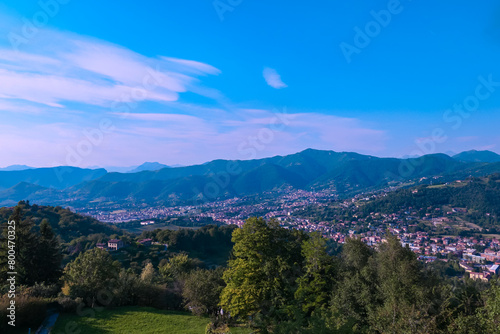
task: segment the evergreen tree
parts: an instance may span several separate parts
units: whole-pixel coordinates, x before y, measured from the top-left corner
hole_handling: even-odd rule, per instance
[[[15,232],[14,246],[15,254],[15,273],[17,271],[18,283],[30,286],[36,283],[56,283],[62,273],[60,268],[62,257],[58,240],[54,234],[48,221],[45,218],[40,225],[40,234],[34,232],[34,225],[30,217],[24,218],[23,211],[30,208],[26,202],[22,201],[14,208],[8,220],[16,223],[8,225],[8,221],[3,224],[2,241],[0,248],[2,262],[0,274],[3,280],[6,278],[6,273],[9,271],[6,262],[8,258],[8,234],[9,226],[16,227],[9,229]]]
[[[484,308],[478,313],[478,317],[486,333],[495,334],[500,334],[500,287],[497,282],[494,282],[492,286],[486,292],[486,299]]]
[[[375,311],[370,314],[370,321],[374,330],[385,333],[428,333],[433,332],[435,324],[429,309],[431,304],[430,291],[422,267],[415,254],[407,247],[402,247],[397,237],[388,233],[386,243],[382,244],[376,255],[377,271],[379,286],[379,295],[383,302]]]
[[[23,219],[22,208],[26,205],[22,200],[14,209],[8,221],[14,221],[15,223],[8,226],[15,226],[15,269],[14,271],[17,272],[17,284],[32,285],[38,281],[38,271],[36,270],[38,246],[38,237],[33,231],[33,224],[31,219]],[[3,232],[2,253],[2,261],[5,261],[8,249],[7,247],[8,243],[3,240],[7,240],[7,224],[5,222]],[[2,266],[2,278],[5,278],[7,271],[11,271],[6,266]]]
[[[41,282],[53,283],[57,282],[62,272],[61,268],[62,254],[61,254],[59,241],[53,232],[51,225],[47,219],[43,219],[40,225],[40,237],[38,245],[37,262],[37,268],[38,280]]]
[[[358,239],[351,238],[346,241],[342,251],[338,284],[332,296],[331,305],[331,317],[327,321],[331,323],[331,327],[347,332],[366,332],[369,327],[368,315],[380,304],[377,273],[374,258],[374,251],[368,246]]]
[[[309,316],[316,310],[318,311],[326,309],[329,303],[330,295],[333,289],[335,278],[334,262],[332,257],[327,253],[326,240],[318,233],[314,233],[309,240],[305,240],[302,244],[302,254],[304,257],[304,274],[298,280],[298,288],[295,293],[295,297],[301,306],[306,315]]]

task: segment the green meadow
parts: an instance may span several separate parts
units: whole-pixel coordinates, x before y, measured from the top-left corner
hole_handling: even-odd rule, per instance
[[[95,317],[85,317],[74,315],[61,314],[51,334],[73,333],[98,334],[160,334],[190,334],[205,333],[205,327],[210,322],[208,318],[202,317],[198,317],[186,312],[170,311],[165,311],[147,307],[123,307],[114,309],[106,309],[95,313]],[[253,331],[245,328],[233,328],[230,333],[237,334],[248,334]]]

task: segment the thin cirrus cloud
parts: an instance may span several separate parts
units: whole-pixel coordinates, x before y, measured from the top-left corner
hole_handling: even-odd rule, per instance
[[[118,45],[77,34],[40,29],[39,36],[19,51],[0,46],[0,112],[3,116],[0,132],[0,154],[3,158],[1,165],[24,164],[35,166],[50,166],[68,164],[68,152],[77,150],[79,145],[88,140],[84,131],[97,129],[102,118],[110,118],[114,130],[105,134],[101,143],[91,147],[91,151],[73,164],[81,167],[113,165],[128,165],[168,158],[164,163],[196,164],[219,158],[234,159],[252,158],[242,153],[251,148],[252,138],[259,138],[264,129],[272,129],[272,140],[256,144],[256,157],[293,153],[308,147],[324,149],[376,152],[383,148],[386,140],[384,132],[370,129],[354,118],[343,118],[316,112],[291,112],[286,119],[290,121],[275,128],[276,112],[251,105],[245,107],[229,102],[219,90],[202,84],[202,77],[219,75],[221,71],[211,65],[196,61],[163,56],[148,57]],[[266,68],[263,73],[265,80],[272,87],[278,89],[287,87],[275,69]],[[135,107],[125,112],[119,112],[111,106],[118,101],[134,103]],[[189,99],[194,94],[212,99],[209,104],[201,104]]]
[[[215,158],[238,159],[259,158],[273,155],[294,153],[309,147],[342,151],[346,150],[368,153],[379,152],[385,148],[386,135],[384,131],[370,129],[362,124],[358,119],[340,117],[315,113],[290,113],[276,110],[236,109],[215,120],[200,116],[192,116],[176,114],[148,114],[136,113],[126,114],[114,113],[114,117],[124,117],[134,120],[118,130],[115,145],[119,146],[121,141],[132,142],[134,138],[143,138],[160,152],[169,152],[173,160],[169,162],[181,161],[185,164],[201,163]],[[133,153],[136,157],[143,157],[141,161],[153,158],[149,152],[139,149]],[[183,148],[180,152],[172,151],[177,142]],[[264,132],[267,136],[265,140],[258,140]],[[255,151],[256,155],[248,155],[248,151]]]
[[[281,77],[275,69],[270,68],[266,67],[263,71],[263,76],[267,84],[273,88],[278,89],[289,87],[282,81]]]
[[[35,41],[22,51],[14,51],[8,47],[0,48],[0,101],[11,100],[35,103],[55,108],[64,108],[66,103],[74,102],[88,105],[106,106],[118,100],[122,102],[139,101],[173,102],[178,100],[180,93],[196,90],[200,76],[209,75],[216,75],[221,72],[214,67],[200,62],[164,57],[147,57],[117,45],[83,36],[50,30],[43,30],[44,40],[50,39],[57,40],[58,44],[45,47]]]

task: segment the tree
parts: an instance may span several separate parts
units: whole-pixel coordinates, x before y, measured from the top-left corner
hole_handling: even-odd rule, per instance
[[[273,221],[267,222],[261,218],[249,218],[242,228],[233,232],[233,258],[229,261],[229,265],[223,276],[227,285],[222,292],[220,304],[224,311],[228,312],[234,317],[252,317],[253,321],[262,320],[262,327],[266,327],[271,320],[286,317],[288,307],[293,304],[295,291],[297,287],[296,281],[302,274],[301,265],[304,259],[301,253],[301,241],[306,238],[302,232],[281,228],[277,222]]]
[[[345,331],[365,332],[369,326],[369,315],[372,310],[380,304],[377,273],[374,258],[374,251],[359,239],[349,238],[346,242],[341,253],[339,273],[339,280],[331,299],[331,315],[328,320],[333,328],[341,329]]]
[[[187,277],[184,284],[183,295],[185,306],[195,314],[200,315],[206,314],[214,317],[219,313],[220,309],[219,305],[220,299],[220,295],[225,285],[225,283],[222,277],[224,268],[220,267],[214,270],[198,269],[191,272]]]
[[[43,219],[40,225],[40,238],[38,242],[37,262],[38,280],[41,282],[56,283],[61,275],[62,270],[61,269],[62,254],[61,254],[59,242],[53,231],[51,226],[47,219]]]
[[[71,262],[67,265],[64,271],[65,281],[70,288],[70,294],[74,297],[83,297],[89,306],[94,307],[96,301],[102,302],[103,296],[109,296],[114,287],[120,268],[120,264],[112,259],[110,255],[107,251],[97,248],[81,253],[73,262]]]
[[[310,239],[303,241],[302,246],[302,254],[304,258],[304,274],[298,280],[298,288],[295,293],[295,297],[302,309],[308,317],[316,310],[326,309],[328,305],[335,281],[335,274],[333,258],[327,254],[326,240],[318,233],[313,233]]]
[[[382,244],[375,257],[377,265],[377,271],[379,286],[379,295],[383,302],[375,311],[370,314],[372,329],[386,333],[428,333],[434,330],[434,319],[430,311],[431,302],[430,293],[432,289],[428,286],[432,281],[427,281],[421,264],[417,259],[415,254],[407,247],[403,247],[395,235],[387,234],[387,242]]]
[[[1,251],[2,264],[1,269],[2,282],[5,282],[6,276],[8,271],[13,271],[17,272],[17,280],[18,284],[31,285],[38,281],[40,283],[38,270],[36,270],[37,266],[40,262],[38,254],[38,239],[36,234],[33,230],[33,224],[30,218],[23,219],[22,208],[26,204],[21,201],[14,209],[8,220],[9,222],[13,221],[16,223],[8,225],[8,221],[4,223],[2,234]],[[7,265],[8,245],[7,241],[9,228],[8,226],[15,227],[9,231],[15,231],[15,244],[13,248],[15,251],[15,270],[9,270]]]
[[[114,305],[137,305],[140,298],[144,298],[144,289],[142,289],[142,285],[147,285],[141,281],[133,271],[130,267],[129,270],[121,269],[117,279],[116,286],[113,291],[115,296],[113,302]]]
[[[192,270],[198,266],[199,266],[199,262],[192,259],[186,254],[182,253],[180,254],[176,254],[171,257],[165,263],[164,261],[160,262],[159,270],[161,276],[165,281],[170,282],[181,279]]]
[[[148,262],[142,271],[140,278],[142,282],[149,284],[152,284],[156,276],[156,273],[153,264],[150,262]]]
[[[492,286],[486,292],[486,298],[484,309],[481,310],[478,315],[479,318],[484,327],[486,333],[496,334],[500,334],[500,287],[497,282],[494,282]]]

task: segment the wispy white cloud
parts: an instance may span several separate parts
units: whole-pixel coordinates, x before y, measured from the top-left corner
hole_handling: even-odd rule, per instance
[[[173,122],[192,122],[198,120],[198,118],[193,116],[180,114],[175,114],[153,113],[111,113],[114,115],[133,120],[150,121]]]
[[[211,74],[216,75],[221,73],[222,72],[218,69],[210,65],[196,61],[190,60],[181,59],[169,57],[160,57],[163,59],[167,61],[168,62],[176,63],[182,65],[183,65],[185,70],[191,73],[202,74]]]
[[[48,30],[44,30],[44,40],[50,39],[59,41],[48,48],[41,46],[34,41],[30,49],[16,52],[6,47],[0,49],[0,100],[14,99],[42,104],[56,108],[65,108],[67,103],[73,102],[94,105],[107,106],[114,101],[146,101],[169,102],[178,101],[180,93],[194,90],[199,84],[198,75],[218,75],[219,70],[210,65],[195,61],[162,57],[147,57],[122,47],[103,41],[74,34]]]
[[[245,159],[250,157],[242,153],[242,148],[255,150],[257,157],[291,153],[310,147],[322,149],[349,150],[371,153],[378,152],[385,144],[385,132],[371,129],[355,118],[342,118],[321,113],[296,111],[287,115],[287,124],[276,124],[276,111],[258,107],[253,103],[234,104],[216,89],[203,85],[203,77],[221,74],[219,69],[201,62],[164,56],[148,57],[118,45],[72,33],[41,29],[37,36],[18,53],[0,45],[0,114],[4,116],[0,125],[0,147],[1,165],[16,164],[47,166],[70,163],[83,167],[99,165],[129,165],[158,160],[170,164],[189,164],[200,163],[217,158]],[[277,89],[286,87],[275,69],[265,68],[263,75],[269,85]],[[135,105],[125,111],[111,107],[118,101]],[[100,123],[104,118],[111,122],[113,131],[101,131]],[[261,143],[260,135],[272,128],[272,138]],[[68,152],[83,151],[79,159],[72,159]],[[190,99],[195,93],[203,98]]]
[[[188,164],[200,163],[218,158],[231,159],[246,159],[293,153],[309,147],[320,149],[343,151],[355,151],[372,154],[384,149],[387,140],[385,132],[372,129],[362,124],[360,120],[352,118],[344,118],[316,113],[297,112],[285,114],[283,123],[277,115],[276,111],[261,109],[236,109],[222,113],[215,119],[205,112],[195,115],[159,113],[107,113],[115,130],[104,134],[102,142],[96,145],[90,145],[91,153],[84,155],[79,163],[71,163],[83,167],[98,165],[127,165],[140,163],[144,161],[158,161],[173,164],[177,163]],[[69,150],[77,151],[82,144],[88,145],[89,139],[85,132],[94,130],[99,118],[87,121],[84,115],[77,115],[78,122],[38,124],[36,119],[20,127],[15,125],[0,125],[0,152],[3,156],[2,165],[21,163],[36,165],[60,165],[66,163]],[[263,139],[262,135],[272,133],[271,137]],[[255,152],[255,156],[248,156],[248,150]]]
[[[109,144],[118,150],[122,142],[134,142],[134,146],[127,146],[127,150],[140,162],[153,159],[157,155],[168,155],[169,160],[163,163],[180,163],[187,164],[204,162],[215,158],[238,159],[246,159],[250,157],[244,153],[254,149],[256,153],[255,157],[263,157],[291,153],[310,147],[321,149],[341,151],[354,151],[373,154],[384,149],[387,138],[385,132],[364,126],[360,120],[353,118],[345,118],[317,113],[286,113],[278,116],[284,111],[260,109],[234,109],[214,119],[203,113],[198,115],[137,113],[127,114],[112,114],[118,118],[125,117],[133,121],[121,125]],[[273,139],[260,141],[259,137],[270,130]],[[154,153],[144,149],[144,147],[155,147]],[[142,149],[138,143],[143,143]]]
[[[265,80],[268,85],[276,89],[286,88],[288,86],[282,81],[281,77],[275,69],[270,68],[266,67],[263,71],[263,75]]]

